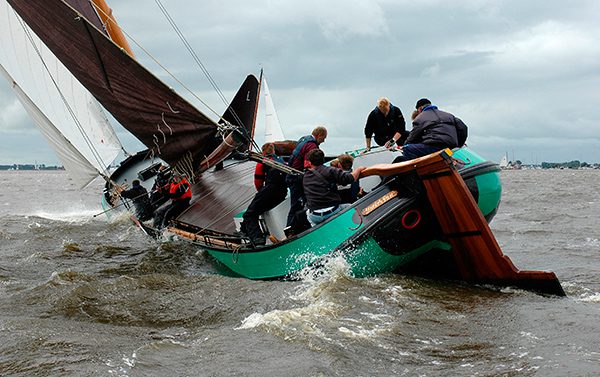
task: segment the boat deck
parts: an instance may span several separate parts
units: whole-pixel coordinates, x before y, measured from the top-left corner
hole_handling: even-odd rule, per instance
[[[256,193],[253,182],[256,163],[252,161],[231,161],[221,170],[204,172],[201,177],[192,187],[192,205],[176,219],[179,221],[200,228],[207,228],[220,232],[232,234],[236,230],[234,216],[246,209]]]

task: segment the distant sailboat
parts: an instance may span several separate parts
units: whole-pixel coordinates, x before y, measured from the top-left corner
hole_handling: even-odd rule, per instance
[[[507,169],[509,165],[508,157],[506,151],[505,153],[502,157],[500,161],[499,165],[501,169]]]

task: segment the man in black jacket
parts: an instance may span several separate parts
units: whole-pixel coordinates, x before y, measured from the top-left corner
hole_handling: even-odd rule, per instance
[[[371,138],[374,136],[376,144],[390,148],[396,143],[400,146],[409,134],[405,128],[405,120],[399,108],[391,104],[387,98],[382,97],[377,100],[377,106],[369,115],[365,127],[365,135],[367,152],[371,147]]]
[[[247,234],[255,246],[265,245],[266,241],[266,235],[262,233],[259,223],[259,216],[279,205],[286,198],[287,192],[287,187],[285,183],[285,173],[260,161],[255,168],[255,177],[254,181],[257,193],[248,207],[243,216],[242,231]],[[285,163],[280,157],[275,154],[275,147],[273,143],[267,143],[263,145],[262,150],[264,156],[283,165]]]
[[[135,209],[135,213],[140,221],[145,221],[151,219],[153,215],[153,210],[149,198],[147,190],[141,185],[138,179],[132,181],[132,188],[122,191],[120,187],[117,189],[120,193],[121,197],[129,199],[133,201]]]
[[[447,148],[451,148],[462,147],[465,143],[468,132],[467,127],[460,119],[449,113],[440,110],[427,99],[423,98],[417,101],[416,107],[418,114],[413,121],[413,127],[402,149],[403,156],[397,157],[394,162],[406,161],[438,151]]]
[[[358,180],[360,174],[364,167],[357,168],[350,173],[334,167],[323,165],[324,161],[324,153],[319,149],[314,149],[308,153],[309,168],[305,173],[303,179],[303,187],[306,197],[307,217],[312,226],[322,222],[346,208],[351,204],[341,204],[341,199],[337,189],[338,184],[343,185],[350,184]]]

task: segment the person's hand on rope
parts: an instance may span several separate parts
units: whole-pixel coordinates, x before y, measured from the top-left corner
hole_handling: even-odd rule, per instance
[[[393,138],[391,139],[385,143],[384,147],[391,150],[392,149],[396,142],[396,140],[394,140]]]

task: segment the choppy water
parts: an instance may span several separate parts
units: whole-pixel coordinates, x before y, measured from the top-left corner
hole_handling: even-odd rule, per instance
[[[223,276],[206,254],[184,243],[153,243],[122,218],[110,221],[103,217],[91,217],[100,210],[98,184],[81,192],[68,182],[65,172],[0,172],[0,375],[31,376],[390,376],[591,376],[600,375],[600,190],[600,171],[529,171],[503,172],[504,200],[492,228],[504,251],[520,269],[546,269],[555,271],[569,296],[565,298],[547,297],[519,290],[479,287],[393,275],[356,280],[347,274],[343,259],[331,259],[326,274],[308,273],[298,282],[254,281]]]

